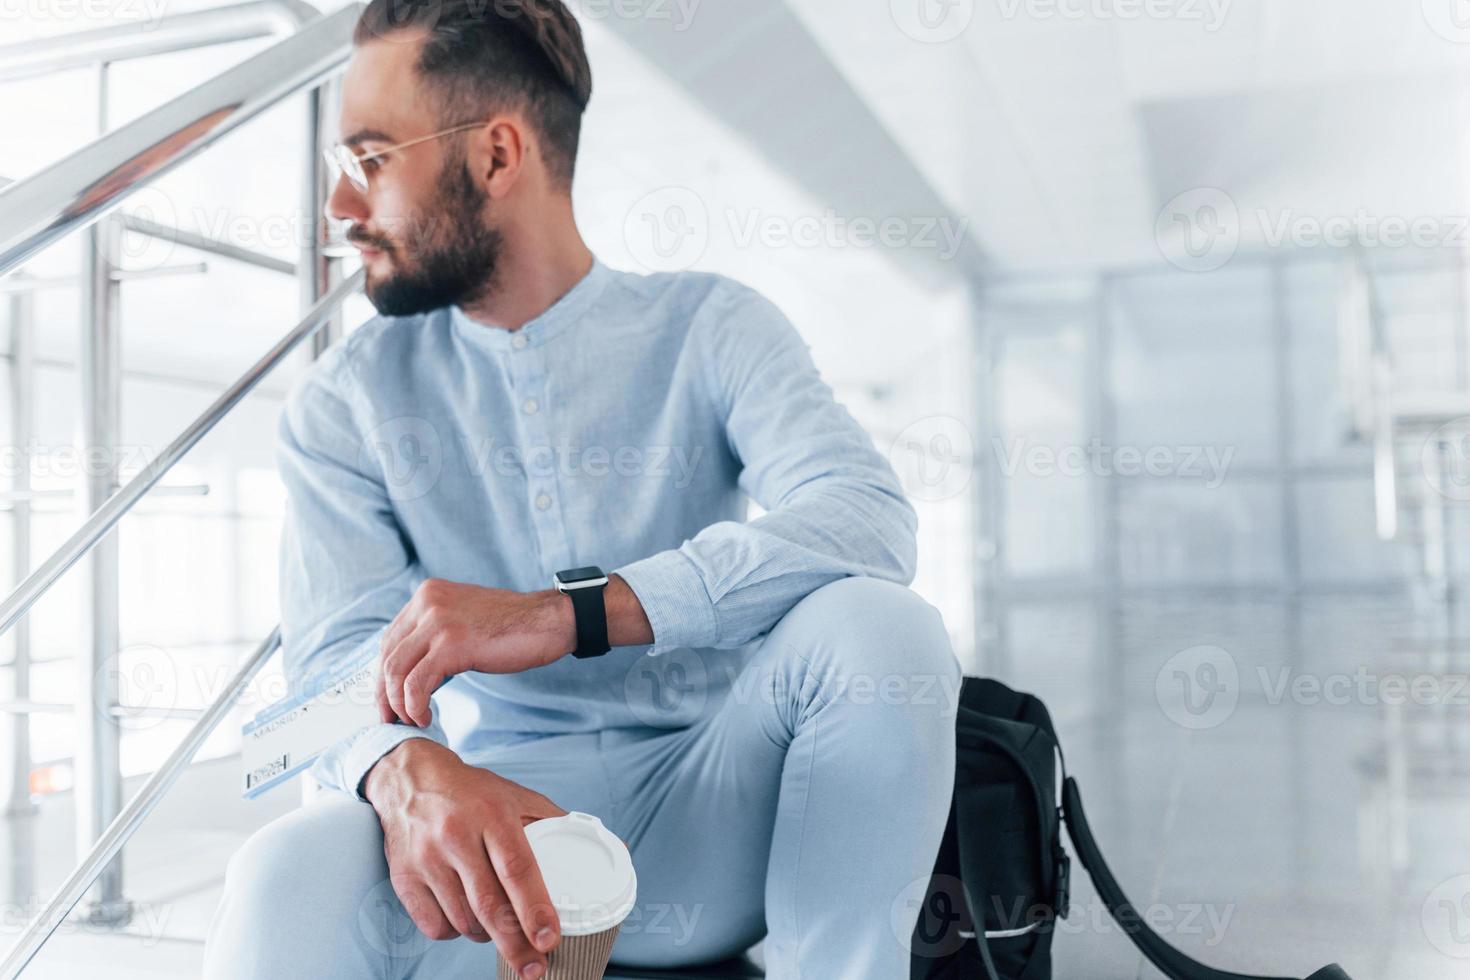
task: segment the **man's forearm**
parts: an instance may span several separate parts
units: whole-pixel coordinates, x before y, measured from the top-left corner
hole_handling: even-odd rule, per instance
[[[638,596],[620,575],[610,575],[604,594],[610,646],[618,647],[653,643],[653,631]],[[393,748],[369,770],[362,782],[363,794],[375,807],[391,799],[415,756],[433,756],[452,751],[430,739],[410,739]],[[576,632],[574,608],[569,597],[554,589],[540,593],[555,623],[553,630],[561,649],[568,653],[576,648]]]

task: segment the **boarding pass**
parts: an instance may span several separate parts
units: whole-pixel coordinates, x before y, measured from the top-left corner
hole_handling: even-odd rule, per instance
[[[365,644],[360,657],[343,664],[313,685],[312,689],[270,706],[243,727],[242,756],[244,767],[244,798],[252,799],[306,770],[330,746],[360,729],[381,722],[374,694],[379,659],[376,644]]]

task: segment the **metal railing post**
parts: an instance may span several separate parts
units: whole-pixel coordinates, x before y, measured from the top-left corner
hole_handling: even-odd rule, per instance
[[[327,253],[328,225],[325,210],[331,189],[322,153],[328,134],[336,130],[329,117],[335,110],[339,82],[334,79],[317,86],[308,98],[307,153],[303,206],[306,210],[304,225],[308,230],[298,267],[300,287],[300,309],[304,313],[341,281],[341,263]],[[339,309],[311,339],[311,357],[317,358],[342,335],[343,322]]]
[[[77,736],[75,796],[76,844],[79,859],[84,858],[121,809],[120,725],[111,710],[118,702],[118,652],[120,645],[118,597],[118,536],[114,529],[86,556],[80,627],[76,711]],[[119,440],[120,387],[119,288],[113,276],[119,256],[119,230],[115,219],[109,216],[86,230],[81,285],[81,336],[78,371],[80,387],[80,439],[83,477],[78,498],[80,519],[85,520],[109,499],[118,485],[116,451]],[[104,870],[83,913],[88,922],[118,926],[131,919],[131,905],[122,895],[122,868],[120,859]],[[109,64],[98,65],[98,137],[108,131]]]
[[[17,292],[9,297],[10,363],[9,372],[11,432],[15,470],[10,490],[18,496],[11,510],[12,543],[11,568],[12,581],[19,584],[30,571],[32,506],[28,495],[31,489],[30,454],[34,431],[34,294]],[[33,813],[37,808],[30,798],[29,780],[31,763],[29,715],[10,715],[3,720],[4,750],[0,760],[0,799],[7,817]],[[30,621],[20,620],[13,632],[12,658],[4,697],[21,701],[30,699]]]

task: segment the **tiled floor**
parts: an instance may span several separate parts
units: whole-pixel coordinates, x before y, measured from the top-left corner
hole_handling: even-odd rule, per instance
[[[1221,968],[1304,976],[1332,959],[1358,980],[1446,980],[1470,976],[1470,693],[1448,677],[1465,672],[1470,656],[1445,640],[1437,615],[1412,609],[1407,599],[1338,598],[1287,603],[1261,600],[1147,600],[1110,609],[1086,602],[1058,601],[1017,606],[1002,618],[1001,641],[988,666],[998,677],[1044,697],[1058,718],[1071,771],[1079,778],[1097,836],[1126,889],[1176,943]],[[143,911],[126,936],[98,935],[70,926],[37,959],[26,977],[197,977],[201,944],[226,858],[249,831],[293,804],[289,794],[251,804],[237,801],[233,760],[198,766],[126,851],[129,891]],[[63,798],[49,801],[38,819],[3,823],[0,869],[9,892],[1,929],[8,946],[35,895],[47,895],[71,865],[70,816]],[[1055,940],[1058,979],[1158,977],[1100,911],[1095,894],[1079,872],[1073,913]],[[1396,708],[1393,689],[1372,682],[1397,677],[1418,681],[1418,693]]]

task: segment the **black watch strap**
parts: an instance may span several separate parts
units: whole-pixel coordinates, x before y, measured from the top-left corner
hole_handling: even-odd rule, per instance
[[[604,597],[605,585],[565,590],[573,605],[578,645],[572,654],[579,659],[602,656],[610,650]]]

